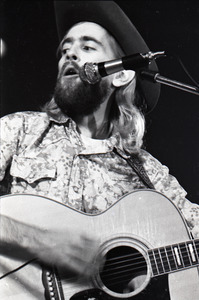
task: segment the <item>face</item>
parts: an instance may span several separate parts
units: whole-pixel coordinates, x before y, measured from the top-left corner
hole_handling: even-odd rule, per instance
[[[113,49],[113,42],[112,44],[113,39],[104,28],[97,24],[89,22],[84,22],[75,25],[71,28],[64,38],[61,44],[61,48],[62,56],[59,62],[59,69],[60,71],[66,59],[66,57],[75,60],[78,64],[81,68],[86,62],[101,62],[106,60],[110,60],[115,58],[115,49]]]
[[[83,23],[78,23],[70,29],[64,38],[61,44],[61,57],[58,66],[58,78],[55,90],[55,100],[64,113],[72,116],[76,114],[81,114],[88,115],[98,108],[101,103],[113,92],[112,81],[111,76],[104,78],[99,82],[94,85],[90,85],[81,81],[79,74],[80,67],[83,67],[86,62],[100,62],[116,58],[116,47],[113,39],[104,28],[97,24],[89,22],[85,22]]]

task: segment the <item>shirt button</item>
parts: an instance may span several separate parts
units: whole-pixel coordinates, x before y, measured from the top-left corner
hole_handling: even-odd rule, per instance
[[[78,187],[74,186],[73,189],[77,194],[78,192]]]

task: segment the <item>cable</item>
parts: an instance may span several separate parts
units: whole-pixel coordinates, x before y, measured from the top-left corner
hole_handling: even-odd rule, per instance
[[[173,53],[166,52],[167,56],[170,56],[172,58],[173,56],[176,60],[177,59],[178,62],[185,73],[192,82],[198,87],[199,87],[199,83],[197,82],[196,81],[191,75],[187,68],[185,66],[181,59],[177,54]]]
[[[12,270],[13,271],[10,271],[6,273],[0,277],[0,280],[8,276],[13,273],[18,271],[27,265],[37,260],[39,258],[36,258],[32,259],[26,262],[17,268]]]
[[[194,84],[198,87],[199,87],[199,82],[198,84],[194,78],[193,78],[189,72],[180,58],[181,57],[177,57],[178,61],[180,64],[182,68],[186,74]]]

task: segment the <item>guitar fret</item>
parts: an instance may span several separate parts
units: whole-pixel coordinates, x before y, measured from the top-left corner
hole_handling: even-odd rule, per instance
[[[171,271],[171,268],[170,267],[168,258],[165,247],[163,248],[161,248],[159,249],[163,265],[165,272],[167,272]]]
[[[180,246],[180,244],[177,245],[179,255],[180,255],[181,260],[183,268],[184,266],[185,268],[185,266],[182,254]]]
[[[178,266],[177,257],[175,256],[174,247],[175,246],[171,246],[172,254],[175,262],[175,266],[176,266],[175,270],[178,270]]]
[[[194,242],[190,241],[186,243],[188,250],[190,254],[190,258],[191,262],[192,265],[196,265],[198,263],[196,250],[194,246]]]
[[[160,275],[161,274],[165,273],[164,270],[161,260],[160,255],[158,249],[154,249],[154,254],[158,269]]]
[[[181,266],[182,265],[180,257],[178,251],[178,247],[174,246],[176,247],[173,247],[175,258],[176,256],[177,266]]]
[[[177,264],[177,269],[181,269],[184,268],[184,264],[183,260],[179,246],[179,244],[176,244],[172,246],[176,260]]]
[[[194,248],[196,256],[197,256],[198,262],[199,264],[199,240],[194,240],[196,241],[193,241]]]
[[[171,246],[167,246],[166,248],[166,252],[168,257],[170,267],[172,271],[175,271],[177,268],[175,257],[173,253],[173,250]]]
[[[165,274],[165,270],[163,261],[160,249],[159,247],[158,252],[160,259],[162,267],[162,268]]]
[[[187,250],[186,243],[180,243],[179,246],[180,254],[182,258],[182,260],[184,267],[187,267],[191,265],[191,263],[189,253]]]
[[[166,255],[166,256],[168,263],[169,269],[172,270],[172,267],[171,262],[169,258],[169,254],[167,250],[167,247],[164,247]]]
[[[149,250],[148,253],[150,261],[153,274],[153,276],[155,276],[159,275],[159,274],[156,262],[154,255],[153,250]]]
[[[185,244],[187,253],[188,253],[190,264],[191,265],[193,265],[193,262],[195,258],[195,256],[193,252],[193,248],[192,244],[191,244],[187,242]]]
[[[173,271],[176,271],[180,269],[187,268],[191,266],[198,265],[199,263],[199,240],[193,240],[181,243],[159,248],[149,250],[148,252],[152,270],[153,276],[161,275],[165,273],[169,273]]]

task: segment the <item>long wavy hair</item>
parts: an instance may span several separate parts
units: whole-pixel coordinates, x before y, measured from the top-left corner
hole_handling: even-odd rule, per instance
[[[145,131],[145,120],[144,115],[140,109],[136,105],[137,102],[140,101],[140,96],[139,92],[135,89],[135,80],[123,87],[118,88],[115,93],[115,100],[113,105],[116,106],[111,110],[112,114],[111,121],[113,125],[113,132],[119,132],[121,139],[123,148],[126,152],[131,154],[134,153],[139,153],[140,150],[143,144],[143,139]]]
[[[110,117],[109,119],[113,129],[113,134],[117,132],[120,134],[121,138],[122,146],[124,151],[131,154],[135,153],[139,153],[143,143],[143,139],[145,131],[145,120],[144,116],[145,104],[146,102],[136,81],[136,75],[129,84],[124,86],[116,88],[114,96],[114,100],[110,112]],[[56,116],[59,120],[63,114],[56,104],[53,98],[52,100],[45,105],[42,110],[46,112],[51,116]],[[109,39],[116,58],[124,56],[124,53],[116,40],[108,33]],[[59,45],[57,53],[59,56],[60,47]]]

